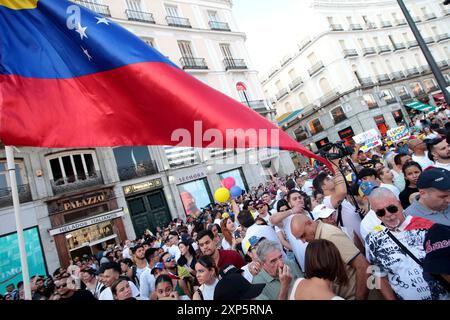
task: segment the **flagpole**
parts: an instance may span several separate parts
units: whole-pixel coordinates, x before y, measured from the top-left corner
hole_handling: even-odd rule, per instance
[[[31,300],[31,291],[27,257],[25,248],[25,244],[22,225],[20,211],[20,205],[16,178],[14,157],[13,152],[13,148],[10,146],[5,146],[6,155],[7,161],[7,170],[9,173],[11,190],[13,202],[15,218],[17,234],[18,238],[22,274],[24,289],[25,300]]]

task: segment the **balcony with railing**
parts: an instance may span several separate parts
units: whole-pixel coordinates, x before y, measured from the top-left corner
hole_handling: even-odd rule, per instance
[[[389,21],[382,21],[381,24],[382,27],[385,28],[392,27],[392,23]]]
[[[377,29],[377,28],[376,24],[372,22],[368,22],[367,24],[366,22],[366,29],[369,30]]]
[[[378,83],[385,83],[391,81],[391,79],[390,79],[388,74],[381,74],[376,76]]]
[[[387,52],[391,52],[391,48],[387,45],[380,45],[382,46],[378,46],[377,49],[378,54],[386,53]]]
[[[426,97],[429,95],[423,90],[418,90],[414,92],[415,97],[419,99],[421,99]]]
[[[406,94],[399,95],[399,97],[402,102],[407,101],[412,99],[412,96],[408,93],[404,93]]]
[[[290,90],[293,90],[297,88],[303,84],[303,81],[301,77],[298,77],[294,79],[289,85]]]
[[[179,27],[186,28],[192,28],[192,27],[188,18],[177,17],[171,16],[166,16],[166,20],[169,26]]]
[[[0,207],[4,207],[11,206],[13,205],[12,194],[11,188],[0,188]],[[28,184],[23,184],[25,185],[19,185],[17,186],[19,197],[20,204],[21,203],[32,201],[32,197],[30,188]]]
[[[419,72],[422,74],[426,73],[431,72],[431,69],[429,65],[423,65],[419,67]]]
[[[411,67],[413,68],[408,68],[405,72],[407,76],[412,76],[419,75],[420,73],[417,67]]]
[[[373,86],[374,84],[373,80],[371,79],[373,78],[368,77],[366,78],[359,78],[358,80],[360,84],[362,87],[366,87]]]
[[[330,24],[330,30],[333,31],[344,31],[344,30],[341,24]]]
[[[389,105],[397,102],[397,99],[394,97],[387,97],[383,99],[387,105]]]
[[[424,17],[426,21],[432,20],[437,18],[436,14],[432,13],[428,13],[430,14],[425,14]]]
[[[321,107],[323,107],[334,101],[339,98],[340,92],[336,89],[329,92],[328,92],[321,97],[319,99],[319,103]]]
[[[209,21],[209,25],[211,30],[224,31],[231,31],[231,30],[228,23],[215,21]]]
[[[437,64],[439,68],[443,68],[448,66],[448,62],[445,60],[440,60],[442,61],[437,61]]]
[[[312,66],[312,67],[308,69],[309,74],[311,77],[316,74],[318,73],[325,68],[323,63],[324,62],[320,61],[316,63]]]
[[[183,69],[208,69],[208,67],[204,58],[184,57],[183,57],[179,59]]]
[[[94,12],[106,17],[111,17],[109,6],[100,4],[94,2],[81,0],[74,0],[74,2],[89,9]]]
[[[360,25],[362,24],[350,24],[349,28],[351,29],[349,30],[353,30],[355,31],[359,30],[363,30],[362,26]]]
[[[244,60],[243,59],[239,59],[227,58],[223,60],[223,61],[226,71],[231,70],[238,70],[247,69],[247,66]]]
[[[396,19],[395,22],[396,25],[399,26],[406,25],[407,23],[405,19]]]
[[[152,23],[154,24],[155,22],[153,15],[151,13],[138,11],[128,9],[125,11],[128,18],[128,20],[133,21],[143,22]]]
[[[390,78],[393,80],[399,80],[404,78],[405,76],[403,72],[401,71],[395,71],[397,72],[393,72],[390,74]]]
[[[284,88],[282,89],[276,93],[276,98],[278,101],[282,99],[289,94],[287,93],[289,92],[287,88]]]
[[[422,22],[421,18],[419,16],[415,16],[414,18],[413,16],[413,21],[416,23]]]
[[[436,35],[436,42],[439,42],[444,41],[450,39],[450,35],[447,33],[443,34],[439,34],[437,37]]]
[[[375,54],[377,53],[374,47],[366,47],[362,49],[363,56],[366,56],[371,54]]]
[[[426,88],[426,92],[429,93],[440,90],[439,86],[435,84],[433,86],[429,87]]]
[[[89,187],[95,186],[103,184],[103,179],[100,171],[92,171],[88,175],[84,174],[80,175],[79,173],[76,177],[74,175],[59,179],[55,181],[52,179],[50,182],[53,191],[55,195],[67,192],[75,191]]]
[[[403,43],[395,43],[393,44],[394,50],[395,51],[406,49],[406,45]]]
[[[426,44],[428,44],[434,43],[434,41],[433,37],[427,37],[423,38],[423,39]]]
[[[242,104],[247,105],[253,109],[255,111],[261,114],[265,114],[270,112],[274,109],[269,109],[264,100],[251,100],[253,101],[248,101],[242,102]]]
[[[152,160],[150,161],[144,162],[139,164],[126,167],[119,167],[117,168],[120,180],[121,181],[128,180],[136,178],[150,175],[158,173],[157,164],[156,166],[156,161]]]
[[[357,57],[358,57],[358,52],[354,49],[347,49],[343,50],[343,52],[344,58]]]
[[[408,41],[407,44],[408,44],[408,48],[416,47],[418,46],[418,42],[415,40],[411,40],[413,41]]]

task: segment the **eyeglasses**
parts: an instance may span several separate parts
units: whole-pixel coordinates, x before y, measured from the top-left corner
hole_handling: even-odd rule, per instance
[[[167,257],[166,262],[169,262],[175,259],[175,256],[172,256],[168,258]]]
[[[65,287],[67,287],[67,283],[62,284],[54,287],[57,289]]]
[[[384,209],[385,208],[377,210],[376,209],[376,214],[378,217],[382,217],[384,216],[386,212],[385,209],[389,212],[392,213],[397,213],[399,209],[397,206],[393,205],[389,205],[389,206]]]

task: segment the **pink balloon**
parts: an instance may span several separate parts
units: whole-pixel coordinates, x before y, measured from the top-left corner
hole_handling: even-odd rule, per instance
[[[236,182],[235,182],[234,178],[230,177],[225,178],[222,182],[223,186],[229,190],[234,186],[235,186]]]

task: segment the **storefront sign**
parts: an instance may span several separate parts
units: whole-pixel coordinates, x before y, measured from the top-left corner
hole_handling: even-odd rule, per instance
[[[395,128],[388,131],[387,134],[390,137],[391,141],[395,143],[396,142],[407,139],[411,136],[410,135],[409,131],[405,126],[401,126],[396,128]]]
[[[177,184],[185,183],[191,181],[201,179],[206,177],[206,173],[202,171],[201,172],[193,173],[188,175],[177,177]]]
[[[93,194],[76,200],[64,202],[63,205],[63,210],[66,211],[80,208],[100,203],[106,201],[106,193],[101,192],[103,193]]]
[[[358,144],[362,145],[363,146],[359,149],[365,152],[366,152],[370,150],[375,147],[380,146],[382,143],[380,139],[379,133],[376,129],[372,129],[357,135],[353,137],[354,141]]]
[[[123,188],[125,196],[126,195],[127,195],[139,192],[150,190],[157,188],[161,188],[162,186],[162,180],[158,178],[159,179],[155,179],[141,183],[136,184],[132,185],[126,186]]]
[[[74,223],[68,224],[49,230],[51,236],[72,231],[78,229],[83,228],[90,225],[97,224],[101,222],[108,221],[119,217],[124,216],[123,209],[118,209],[113,211],[112,211],[96,216],[86,219],[81,220]]]

